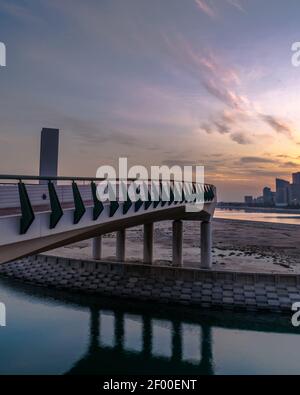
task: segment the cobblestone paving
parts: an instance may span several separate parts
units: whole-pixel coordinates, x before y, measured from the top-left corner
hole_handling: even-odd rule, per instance
[[[190,281],[150,276],[133,275],[117,270],[103,271],[103,267],[94,262],[86,262],[42,256],[37,256],[5,264],[0,266],[0,275],[36,285],[87,293],[92,293],[100,295],[136,299],[146,301],[155,301],[161,303],[166,303],[190,305],[209,308],[255,311],[290,312],[292,304],[300,300],[300,285],[279,284],[271,285],[261,281],[251,284],[241,281],[225,280],[206,278],[199,281]]]

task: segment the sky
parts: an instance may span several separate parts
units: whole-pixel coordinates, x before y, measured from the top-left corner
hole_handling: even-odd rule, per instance
[[[35,0],[0,0],[0,41],[6,45],[7,66],[0,68],[0,174],[37,174],[39,161],[39,140],[42,127],[60,128],[61,133],[59,175],[95,176],[100,165],[117,165],[119,157],[127,157],[130,165],[205,165],[205,181],[217,185],[219,200],[242,201],[244,195],[260,195],[264,186],[274,187],[275,176],[290,180],[291,173],[300,170],[300,68],[291,65],[292,44],[300,40],[300,0]]]

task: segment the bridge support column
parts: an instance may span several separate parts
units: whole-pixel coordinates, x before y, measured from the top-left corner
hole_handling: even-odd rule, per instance
[[[181,220],[177,220],[173,222],[173,266],[176,266],[181,267],[183,262],[182,256],[184,255],[182,254],[183,248],[183,223]]]
[[[212,267],[212,225],[210,221],[205,223],[205,221],[201,223],[201,262],[200,267],[204,269],[211,269]]]
[[[152,264],[153,262],[153,237],[154,225],[153,223],[149,223],[144,225],[144,236],[143,234],[144,239],[143,258],[144,265],[145,264]]]
[[[101,260],[102,250],[102,236],[98,236],[92,239],[94,240],[92,242],[93,246],[93,259],[97,260]]]
[[[118,231],[116,235],[116,257],[117,261],[124,262],[125,260],[125,245],[126,233],[125,229]]]

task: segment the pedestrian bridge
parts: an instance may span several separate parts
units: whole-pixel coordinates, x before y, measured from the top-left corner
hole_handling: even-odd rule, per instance
[[[211,268],[211,225],[210,221],[213,215],[216,203],[216,188],[210,184],[188,183],[181,183],[178,190],[178,184],[173,181],[168,183],[170,193],[167,200],[162,192],[166,184],[162,181],[146,181],[149,185],[149,191],[156,188],[158,198],[152,199],[150,192],[146,201],[139,200],[133,201],[127,196],[127,201],[109,200],[102,203],[97,196],[97,182],[105,180],[96,178],[64,177],[47,178],[32,176],[8,175],[0,175],[2,182],[0,186],[0,264],[27,256],[43,252],[69,244],[88,239],[93,238],[93,259],[101,259],[101,236],[106,233],[117,232],[116,251],[118,261],[125,261],[125,250],[126,228],[144,225],[144,263],[151,264],[153,260],[153,226],[155,222],[166,220],[173,220],[173,264],[180,267],[182,263],[182,220],[188,220],[201,221],[201,261],[198,267]],[[116,180],[117,188],[124,186],[123,180]]]

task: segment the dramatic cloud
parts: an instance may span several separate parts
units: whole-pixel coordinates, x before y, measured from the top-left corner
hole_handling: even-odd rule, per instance
[[[204,13],[210,17],[210,18],[215,19],[218,17],[218,12],[214,4],[214,1],[210,0],[195,0],[195,2],[199,9]],[[244,11],[244,9],[242,5],[240,0],[225,0],[225,3],[233,7],[234,7],[240,11]]]
[[[221,113],[216,113],[210,120],[203,122],[201,128],[208,133],[217,132],[221,134],[229,134],[232,140],[240,144],[249,144],[253,141],[243,133],[239,132],[245,123],[253,122],[266,124],[270,127],[277,133],[284,134],[288,139],[293,139],[293,131],[290,125],[285,121],[276,116],[263,114],[258,111],[257,106],[251,99],[244,94],[240,92],[241,81],[237,71],[230,67],[220,66],[223,62],[219,61],[211,54],[206,57],[202,56],[198,58],[198,62],[202,67],[202,83],[207,92],[225,106],[225,110]],[[195,59],[196,55],[192,57]]]
[[[225,123],[219,122],[215,122],[215,127],[216,125],[217,131],[221,134],[226,134],[231,132],[229,125]]]
[[[250,164],[260,163],[258,164],[265,163],[277,163],[279,162],[273,159],[261,157],[255,156],[246,156],[248,157],[244,157],[240,158],[240,163],[245,164],[252,163]]]
[[[220,85],[217,80],[211,80],[213,79],[206,81],[204,81],[204,87],[206,88],[207,92],[222,102],[226,105],[234,109],[238,110],[242,110],[247,101],[246,99],[224,85]]]
[[[217,15],[215,10],[205,1],[207,0],[195,0],[196,4],[200,10],[206,14],[213,19],[216,18]]]
[[[289,162],[285,162],[282,164],[286,167],[290,167],[295,168],[296,166],[299,167],[299,164],[295,162],[291,161],[287,161]]]
[[[290,168],[290,167],[294,168],[298,166],[299,166],[299,164],[293,161],[278,161],[278,159],[269,158],[254,156],[249,156],[240,158],[238,163],[242,165],[259,165],[268,164],[277,165],[281,167],[285,167]]]
[[[292,138],[292,128],[284,121],[274,116],[261,114],[261,117],[270,127],[278,133],[281,133],[286,135],[287,137]]]
[[[207,134],[209,134],[213,133],[214,130],[213,130],[211,126],[206,123],[203,123],[200,127],[200,129],[204,130]]]
[[[235,132],[237,133],[233,133],[230,135],[231,139],[239,144],[243,145],[252,144],[252,140],[245,134],[241,132]]]
[[[245,11],[243,6],[242,5],[240,0],[227,0],[228,3],[234,7],[235,7],[239,10],[241,11]]]
[[[187,160],[175,158],[173,159],[169,159],[162,161],[162,165],[164,165],[169,167],[178,166],[182,168],[185,166],[199,166],[200,164],[199,162],[193,161],[187,159]]]

